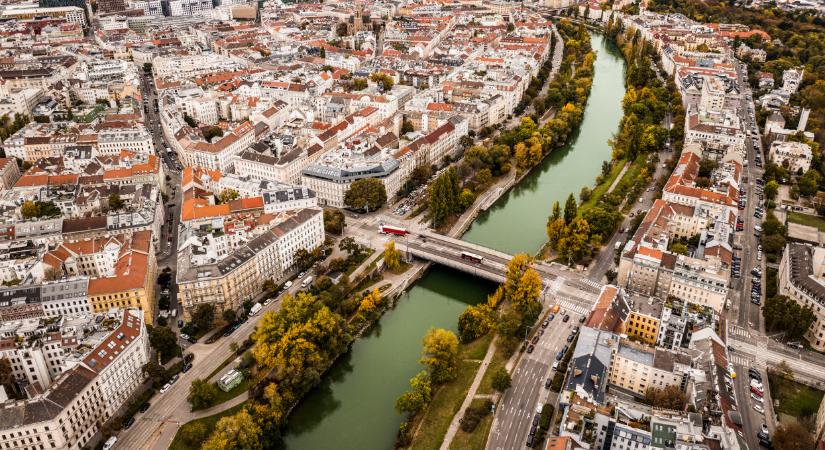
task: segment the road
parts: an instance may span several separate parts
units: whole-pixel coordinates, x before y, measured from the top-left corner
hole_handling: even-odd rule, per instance
[[[552,364],[556,359],[556,355],[565,345],[569,345],[567,339],[571,334],[573,327],[579,325],[578,319],[583,315],[564,311],[570,314],[570,319],[566,324],[562,320],[563,315],[561,310],[539,338],[532,353],[523,353],[520,360],[512,374],[512,387],[505,392],[496,410],[488,442],[486,448],[492,450],[507,450],[521,448],[525,446],[539,403],[554,402],[555,395],[544,388],[546,381],[554,375]],[[546,309],[555,303],[551,296],[547,296],[543,303]]]
[[[233,343],[240,345],[251,335],[264,312],[280,310],[282,294],[265,307],[256,315],[242,324],[234,333],[211,344],[194,344],[186,350],[195,355],[192,369],[185,373],[180,373],[180,378],[166,393],[156,395],[151,401],[151,407],[144,413],[135,415],[135,424],[128,430],[122,431],[118,437],[118,448],[133,449],[146,449],[153,448],[157,440],[162,439],[166,443],[170,442],[180,425],[179,420],[189,412],[190,408],[186,399],[191,382],[196,379],[205,379],[225,361],[236,354],[230,348]],[[301,289],[297,283],[286,292],[293,294]]]
[[[755,364],[754,354],[740,353],[736,339],[757,339],[764,334],[764,324],[761,314],[761,306],[753,303],[750,294],[753,283],[753,278],[750,273],[753,268],[758,267],[764,275],[764,261],[757,259],[759,241],[754,234],[754,226],[762,222],[754,216],[755,208],[761,203],[756,192],[756,179],[762,177],[763,170],[756,165],[756,152],[762,153],[762,145],[758,135],[751,137],[750,130],[756,127],[753,102],[748,98],[752,94],[747,81],[747,66],[738,63],[736,68],[742,97],[738,115],[747,134],[745,142],[747,165],[743,171],[749,182],[741,184],[740,188],[747,191],[745,209],[739,211],[739,217],[743,219],[744,224],[743,231],[737,232],[734,239],[736,248],[742,249],[734,253],[741,258],[741,278],[731,278],[731,288],[729,292],[730,310],[727,316],[729,320],[729,330],[733,330],[727,341],[737,350],[728,353],[738,376],[734,381],[734,389],[742,421],[743,435],[750,449],[760,448],[756,434],[765,422],[771,431],[775,430],[772,404],[764,365]],[[757,368],[760,372],[765,385],[764,402],[759,402],[751,397],[748,369],[752,367]],[[760,413],[752,408],[758,403],[764,407],[766,413]],[[760,304],[764,302],[765,287],[763,283],[760,298]]]

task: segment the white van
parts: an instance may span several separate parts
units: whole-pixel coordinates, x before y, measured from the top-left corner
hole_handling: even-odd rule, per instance
[[[111,436],[104,444],[102,448],[104,449],[102,450],[108,450],[112,449],[117,441],[117,437],[115,436]]]

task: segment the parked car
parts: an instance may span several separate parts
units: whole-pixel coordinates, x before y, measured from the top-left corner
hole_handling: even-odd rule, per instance
[[[160,389],[159,393],[162,394],[163,394],[168,391],[171,387],[171,383],[167,383]]]
[[[754,404],[752,408],[753,408],[753,410],[761,414],[764,414],[764,409],[761,404]]]
[[[531,353],[533,352],[535,347],[532,344],[528,346],[526,351],[528,352],[526,353]]]
[[[549,320],[545,320],[542,324],[542,328],[546,328],[549,324]]]
[[[762,397],[755,395],[757,394],[751,393],[751,398],[756,401],[763,404],[764,400]]]
[[[134,417],[130,417],[124,421],[123,424],[123,429],[127,430],[133,425],[135,421]]]
[[[565,315],[563,318],[563,322],[565,322],[565,323],[569,321],[570,317],[569,315]]]
[[[142,413],[147,411],[151,405],[149,402],[145,402],[140,406],[139,411],[140,412]]]
[[[552,384],[552,378],[547,378],[544,387],[545,389],[549,389]]]

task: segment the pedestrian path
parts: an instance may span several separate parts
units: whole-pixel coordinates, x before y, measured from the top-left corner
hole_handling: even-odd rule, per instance
[[[751,339],[751,335],[748,329],[746,329],[735,325],[730,327],[730,333],[732,336],[741,337],[747,340]]]
[[[751,366],[754,361],[750,355],[738,353],[731,353],[729,357],[731,363],[736,365],[747,366]]]
[[[604,286],[600,283],[587,278],[583,278],[581,281],[585,284],[596,289],[600,292],[603,287]]]

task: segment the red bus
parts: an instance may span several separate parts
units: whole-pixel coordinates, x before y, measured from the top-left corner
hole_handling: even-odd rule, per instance
[[[404,236],[408,234],[408,231],[404,228],[385,225],[380,225],[380,232],[383,234],[391,234],[400,236]]]
[[[477,264],[481,264],[483,261],[483,257],[479,255],[464,251],[461,254],[461,258],[472,262]]]

